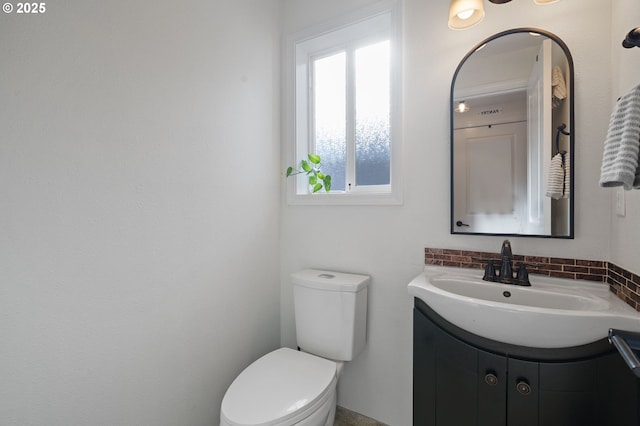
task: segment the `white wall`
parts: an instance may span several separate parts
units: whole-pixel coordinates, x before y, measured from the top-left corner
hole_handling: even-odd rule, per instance
[[[487,16],[484,22],[472,29],[457,32],[449,30],[446,23],[449,1],[404,0],[404,60],[403,145],[404,205],[389,207],[336,207],[288,206],[283,196],[281,244],[282,322],[282,343],[291,346],[296,345],[289,272],[311,266],[370,274],[373,278],[370,290],[368,346],[360,357],[346,366],[339,385],[339,404],[395,426],[411,425],[412,373],[412,301],[406,291],[406,285],[423,267],[425,247],[459,248],[498,251],[503,237],[449,235],[449,85],[457,64],[471,47],[491,34],[511,28],[531,26],[549,30],[564,40],[573,54],[575,65],[576,151],[575,184],[576,215],[574,240],[511,238],[515,253],[591,259],[609,259],[610,193],[598,187],[602,147],[611,107],[611,68],[608,64],[611,46],[611,3],[596,0],[564,1],[549,6],[536,6],[532,1],[516,1],[502,5],[485,4]],[[313,0],[284,0],[284,32],[327,20],[373,1],[362,0],[346,2],[335,0],[322,2],[322,8]]]
[[[613,112],[616,99],[640,83],[638,72],[640,68],[640,48],[625,49],[620,44],[630,30],[640,26],[640,9],[636,0],[617,0],[612,2],[613,14],[613,22],[611,34],[611,51],[613,75],[612,93],[610,99],[610,107]],[[640,269],[638,251],[638,241],[640,241],[640,190],[624,191],[617,189],[608,189],[611,195],[612,223],[611,260],[620,266],[635,273],[640,275]],[[626,212],[625,217],[619,217],[615,212],[616,191],[620,193],[625,198]]]
[[[278,216],[280,3],[276,0],[220,0],[203,2],[68,0],[48,3],[45,15],[0,14],[0,382],[0,423],[4,425],[217,425],[221,400],[226,387],[244,366],[279,344]]]

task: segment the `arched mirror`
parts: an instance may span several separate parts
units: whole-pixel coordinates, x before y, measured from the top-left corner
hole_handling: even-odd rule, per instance
[[[521,28],[499,33],[477,44],[460,62],[453,77],[451,90],[451,234],[515,235],[560,238],[573,238],[574,134],[574,71],[572,57],[565,43],[553,34],[539,29]]]

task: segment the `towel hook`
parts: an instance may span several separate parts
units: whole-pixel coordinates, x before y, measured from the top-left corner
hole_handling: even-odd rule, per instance
[[[569,136],[572,134],[564,129],[566,129],[566,124],[562,123],[559,127],[558,125],[555,141],[556,152],[561,152],[559,144],[560,134],[567,135],[565,136]]]
[[[627,34],[625,38],[622,42],[622,46],[626,48],[639,47],[640,47],[640,27],[638,27],[633,29]]]

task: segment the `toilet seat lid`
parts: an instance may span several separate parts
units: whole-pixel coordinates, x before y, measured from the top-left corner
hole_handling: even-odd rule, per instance
[[[222,401],[221,414],[228,423],[234,425],[268,425],[279,424],[311,407],[336,386],[336,363],[313,355],[287,348],[281,348],[265,355],[250,365],[236,378],[227,391]]]

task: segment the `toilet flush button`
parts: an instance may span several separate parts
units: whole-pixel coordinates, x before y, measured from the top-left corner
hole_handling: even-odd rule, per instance
[[[331,279],[335,278],[335,275],[324,273],[322,273],[317,276],[320,278]]]

